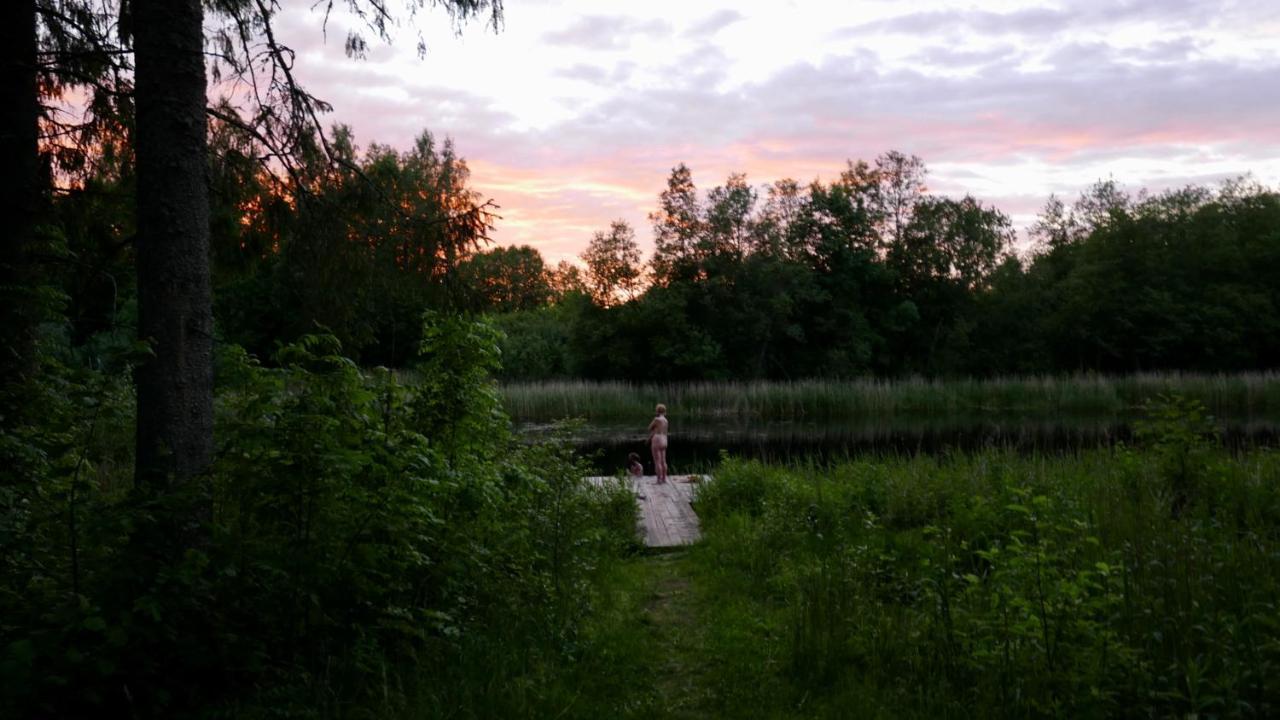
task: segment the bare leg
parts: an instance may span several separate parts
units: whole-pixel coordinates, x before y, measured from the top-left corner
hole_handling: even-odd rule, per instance
[[[658,478],[657,482],[661,483],[665,483],[667,479],[666,448],[654,449],[655,467],[655,472]]]

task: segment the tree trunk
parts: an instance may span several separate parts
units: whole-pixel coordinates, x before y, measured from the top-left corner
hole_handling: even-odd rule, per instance
[[[41,195],[38,146],[39,99],[37,93],[36,0],[3,0],[0,4],[0,214],[4,227],[0,234],[0,304],[6,308],[0,323],[0,381],[20,380],[32,369],[35,327],[38,309],[33,302],[32,272],[27,252],[34,240]]]
[[[137,442],[136,477],[140,488],[164,495],[166,490],[184,487],[207,471],[212,459],[213,427],[212,317],[209,262],[209,210],[207,164],[206,90],[201,0],[133,0],[136,92],[137,260],[139,338],[150,342],[155,356],[137,368]]]

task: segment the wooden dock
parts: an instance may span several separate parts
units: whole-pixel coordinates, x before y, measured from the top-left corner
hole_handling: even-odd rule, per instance
[[[637,502],[641,514],[636,529],[643,537],[645,545],[652,548],[672,548],[695,543],[700,537],[699,521],[691,505],[694,488],[699,481],[706,481],[709,476],[683,475],[669,477],[665,484],[657,484],[655,476],[646,476],[636,479],[634,488],[638,495]],[[603,477],[589,477],[590,482],[601,483],[614,478]]]

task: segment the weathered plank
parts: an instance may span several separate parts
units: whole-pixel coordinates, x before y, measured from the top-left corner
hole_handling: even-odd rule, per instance
[[[694,485],[699,481],[706,481],[708,476],[669,476],[666,483],[658,484],[655,476],[646,476],[635,479],[633,487],[637,493],[637,504],[641,514],[636,529],[643,535],[645,546],[659,548],[687,545],[697,541],[700,536],[700,525],[691,505]],[[587,478],[590,482],[601,484],[614,478],[596,476]]]

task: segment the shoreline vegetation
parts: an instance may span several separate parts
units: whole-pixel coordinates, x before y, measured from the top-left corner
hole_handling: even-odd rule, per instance
[[[1200,402],[1214,416],[1263,417],[1280,416],[1280,372],[1266,371],[1229,374],[1144,373],[1122,376],[1088,375],[1011,377],[987,379],[877,379],[732,382],[636,383],[617,381],[551,381],[503,384],[500,390],[503,405],[515,423],[549,422],[572,418],[599,421],[647,417],[658,401],[670,406],[672,417],[690,420],[749,419],[771,421],[809,420],[813,421],[951,415],[987,416],[1016,415],[1126,416],[1140,414],[1146,404],[1162,396],[1177,396]]]
[[[724,717],[816,718],[861,717],[1269,717],[1280,707],[1280,630],[1274,622],[1279,585],[1280,468],[1275,453],[1252,452],[1237,457],[1212,446],[1210,426],[1187,405],[1174,403],[1145,421],[1136,447],[1090,451],[1074,457],[1031,457],[997,451],[902,459],[861,459],[826,468],[729,459],[695,497],[704,539],[680,555],[625,559],[597,590],[601,611],[588,619],[582,641],[583,660],[594,672],[561,674],[562,696],[577,698],[572,708],[539,708],[566,717]],[[680,677],[681,683],[616,683],[616,678]]]
[[[1030,716],[1076,717],[1269,716],[1280,708],[1275,597],[1280,585],[1280,499],[1276,456],[1262,451],[1235,458],[1202,442],[1199,419],[1167,410],[1144,426],[1141,448],[1097,451],[1070,458],[1023,457],[994,451],[939,458],[855,461],[827,470],[731,460],[719,469],[716,482],[700,488],[695,504],[703,520],[704,542],[691,551],[692,582],[702,593],[704,632],[722,665],[709,671],[724,682],[707,716],[751,714],[773,717],[838,717],[850,707],[861,707],[863,717]]]

